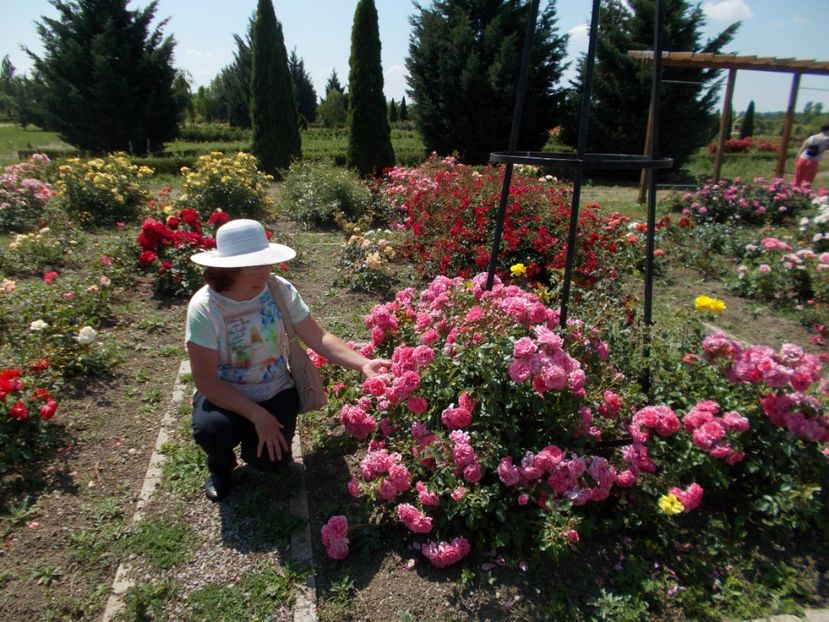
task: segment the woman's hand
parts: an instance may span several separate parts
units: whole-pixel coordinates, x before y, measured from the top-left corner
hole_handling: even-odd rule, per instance
[[[266,448],[271,461],[282,460],[282,452],[288,450],[287,442],[281,430],[284,426],[273,416],[266,410],[263,407],[254,420],[255,428],[258,436],[257,457],[261,457],[263,448]]]
[[[370,377],[389,372],[391,365],[391,361],[384,359],[373,359],[370,360],[362,366],[361,370],[366,377]]]

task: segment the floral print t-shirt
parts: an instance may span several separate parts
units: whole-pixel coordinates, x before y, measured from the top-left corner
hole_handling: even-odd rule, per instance
[[[205,285],[193,295],[188,306],[185,341],[217,351],[219,357],[218,378],[231,384],[244,395],[256,402],[264,401],[281,391],[294,385],[288,372],[285,354],[287,347],[282,315],[267,286],[258,296],[246,301],[237,301],[227,297]],[[294,324],[303,321],[310,311],[296,289],[286,280],[277,276],[278,286]]]

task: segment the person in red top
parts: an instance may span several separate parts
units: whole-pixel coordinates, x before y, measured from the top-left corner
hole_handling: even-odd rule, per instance
[[[798,152],[795,169],[795,176],[793,184],[797,187],[811,187],[817,173],[819,164],[823,154],[829,147],[829,124],[825,124],[820,127],[820,132],[811,136],[806,139]]]

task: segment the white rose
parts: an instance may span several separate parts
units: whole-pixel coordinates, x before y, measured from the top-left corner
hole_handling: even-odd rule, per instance
[[[97,337],[97,331],[89,326],[85,326],[80,330],[76,339],[79,343],[83,345],[87,345],[92,343],[96,341]]]
[[[48,327],[47,323],[41,319],[39,319],[32,322],[31,321],[30,328],[31,331],[40,331]]]

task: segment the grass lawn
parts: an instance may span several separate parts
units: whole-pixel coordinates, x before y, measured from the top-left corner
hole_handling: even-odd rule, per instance
[[[72,147],[61,141],[56,133],[30,127],[25,130],[11,123],[1,123],[0,128],[0,165],[7,165],[19,161],[18,151],[25,149],[72,149]],[[339,164],[344,163],[347,156],[348,140],[347,130],[314,127],[301,131],[303,157],[307,159],[320,160],[330,160]],[[165,153],[174,156],[195,157],[216,150],[227,152],[240,151],[250,151],[250,140],[199,142],[176,140],[166,144]],[[412,165],[422,160],[425,154],[425,147],[419,134],[413,130],[393,128],[391,132],[391,139],[398,164]]]
[[[0,165],[7,165],[19,161],[17,150],[25,149],[44,148],[55,149],[72,148],[60,140],[57,133],[47,131],[31,126],[25,130],[16,124],[6,123],[0,123]]]

